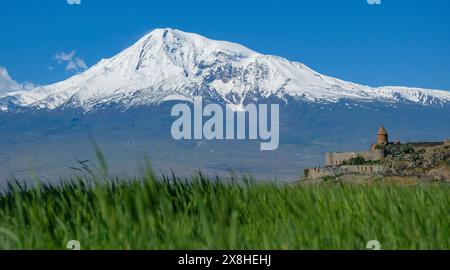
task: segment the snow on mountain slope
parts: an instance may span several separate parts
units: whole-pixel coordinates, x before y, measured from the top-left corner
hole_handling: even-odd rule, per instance
[[[414,88],[388,87],[374,88],[340,80],[320,74],[297,62],[292,62],[279,57],[260,54],[240,45],[228,42],[211,40],[199,35],[171,29],[156,29],[122,52],[110,59],[104,59],[86,71],[61,82],[27,91],[14,92],[0,98],[0,111],[12,110],[17,107],[29,107],[51,109],[63,106],[80,107],[86,110],[105,105],[118,104],[126,108],[138,105],[157,104],[167,100],[188,100],[194,95],[207,95],[226,103],[240,105],[259,98],[294,96],[313,102],[335,102],[342,99],[350,99],[391,102],[413,102],[425,105],[436,104],[450,104],[450,92]]]

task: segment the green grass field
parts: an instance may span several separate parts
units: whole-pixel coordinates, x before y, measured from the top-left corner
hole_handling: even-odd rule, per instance
[[[10,191],[0,197],[0,249],[64,249],[68,240],[79,240],[82,249],[365,249],[367,241],[375,239],[380,241],[383,249],[450,249],[450,186],[443,184],[428,184],[405,186],[384,184],[362,185],[347,185],[333,184],[303,185],[260,183],[243,180],[228,182],[198,176],[186,181],[173,178],[157,179],[151,173],[140,179],[110,183],[88,178],[78,178],[68,183],[55,186],[39,185],[27,190],[11,184]]]

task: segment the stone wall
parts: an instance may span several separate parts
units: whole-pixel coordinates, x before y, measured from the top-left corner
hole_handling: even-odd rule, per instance
[[[338,174],[337,170],[332,168],[326,167],[324,168],[311,168],[305,169],[305,177],[308,179],[320,179],[327,176],[334,176]],[[306,172],[306,171],[308,171],[307,175]]]
[[[384,165],[350,165],[348,166],[341,166],[340,169],[341,173],[348,174],[354,174],[352,173],[367,175],[371,175],[382,174],[386,172],[387,171]]]
[[[380,160],[384,158],[384,154],[383,150],[379,149],[375,149],[375,150],[368,151],[354,152],[334,152],[326,153],[326,166],[340,166],[345,161],[347,161],[354,157],[361,156],[366,160],[377,161],[375,160]]]
[[[305,177],[308,179],[320,179],[327,176],[335,176],[343,174],[348,174],[371,175],[380,175],[386,173],[386,168],[382,165],[344,165],[346,166],[333,167],[313,168],[309,168],[305,170]]]

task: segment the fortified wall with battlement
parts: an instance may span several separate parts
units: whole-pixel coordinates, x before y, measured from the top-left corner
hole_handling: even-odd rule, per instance
[[[343,165],[344,162],[357,157],[359,156],[364,158],[364,160],[369,161],[378,161],[383,159],[384,157],[384,151],[381,149],[375,149],[375,150],[356,152],[332,152],[326,153],[326,166],[338,166]]]

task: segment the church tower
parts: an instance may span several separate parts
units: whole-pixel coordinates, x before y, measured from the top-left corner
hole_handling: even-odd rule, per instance
[[[378,132],[377,137],[377,144],[380,145],[384,145],[388,143],[389,142],[388,138],[388,134],[386,130],[383,126],[381,126]]]

